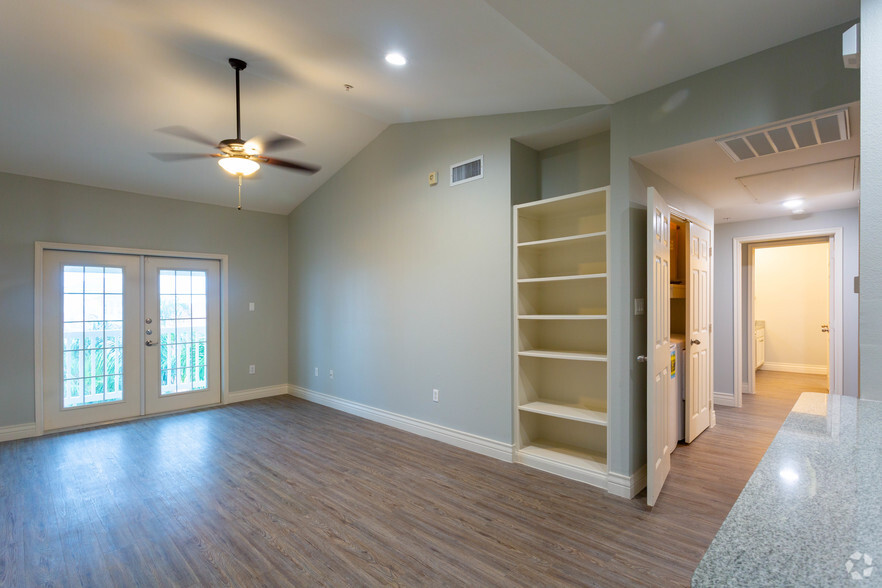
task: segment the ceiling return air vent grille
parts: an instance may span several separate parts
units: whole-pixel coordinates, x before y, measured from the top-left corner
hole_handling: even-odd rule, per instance
[[[450,185],[453,186],[483,178],[483,156],[479,156],[468,160],[452,165],[450,169]]]
[[[740,161],[793,150],[846,140],[849,138],[849,125],[847,108],[825,112],[806,118],[795,119],[784,124],[777,124],[764,128],[716,140],[717,144],[735,161]]]

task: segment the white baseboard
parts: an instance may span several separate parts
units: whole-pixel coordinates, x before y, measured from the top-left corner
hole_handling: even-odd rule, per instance
[[[749,394],[751,393],[749,389],[749,383],[747,382],[742,382],[741,388],[742,394]]]
[[[286,383],[277,385],[238,391],[228,393],[224,403],[227,404],[287,394],[289,393],[289,388]]]
[[[647,470],[645,464],[636,472],[630,476],[609,472],[607,475],[607,489],[609,493],[623,498],[632,499],[645,487],[647,482],[646,475]]]
[[[455,446],[460,448],[508,462],[513,462],[513,446],[508,444],[395,413],[289,384],[289,393],[294,396],[344,412]]]
[[[770,362],[766,361],[759,369],[763,371],[772,371],[796,373],[822,375],[827,375],[827,365],[822,365],[800,364],[788,363]]]
[[[515,457],[515,462],[559,476],[592,485],[607,490],[607,471],[596,471],[574,466],[560,460],[551,458],[546,455],[539,455],[523,451],[517,451]]]
[[[736,407],[737,405],[734,394],[723,393],[719,392],[714,392],[713,401],[715,405],[727,406]]]
[[[0,427],[0,442],[28,438],[37,436],[37,430],[36,423],[27,423],[24,424]]]

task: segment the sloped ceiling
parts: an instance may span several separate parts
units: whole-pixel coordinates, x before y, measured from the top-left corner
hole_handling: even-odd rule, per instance
[[[209,159],[165,164],[149,156],[151,152],[204,151],[199,145],[155,132],[162,127],[184,124],[217,141],[235,135],[233,73],[226,60],[235,56],[250,63],[242,75],[242,123],[244,138],[274,130],[298,137],[305,143],[277,156],[320,164],[323,170],[312,177],[270,168],[245,184],[246,208],[284,214],[291,211],[391,123],[606,104],[859,16],[859,1],[799,0],[691,0],[612,2],[573,0],[369,0],[269,0],[251,3],[200,0],[132,2],[109,0],[31,0],[6,3],[0,24],[0,171],[200,202],[235,206],[235,181]],[[408,66],[396,68],[383,62],[384,53],[395,48],[409,56]]]

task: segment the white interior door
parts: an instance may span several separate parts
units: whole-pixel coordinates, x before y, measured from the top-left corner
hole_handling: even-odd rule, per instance
[[[649,188],[647,196],[648,207],[647,230],[648,257],[647,318],[648,343],[647,350],[647,503],[650,507],[655,504],[670,469],[670,456],[672,448],[668,446],[669,440],[668,428],[673,426],[668,416],[670,365],[670,208],[654,188]]]
[[[145,285],[145,313],[143,334],[145,343],[145,407],[148,414],[178,410],[219,403],[221,398],[220,341],[220,270],[218,261],[175,258],[146,257],[144,261]]]
[[[711,374],[710,357],[710,306],[711,302],[710,283],[710,230],[689,222],[689,265],[687,273],[686,329],[687,333],[686,348],[688,369],[686,377],[685,412],[685,440],[688,444],[710,425]]]
[[[59,251],[44,251],[42,262],[43,429],[50,430],[80,426],[133,417],[140,414],[140,259],[136,256]]]

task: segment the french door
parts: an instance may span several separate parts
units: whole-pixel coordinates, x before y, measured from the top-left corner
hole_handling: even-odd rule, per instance
[[[220,343],[219,264],[215,261],[169,258],[148,257],[144,259],[145,302],[144,335],[146,378],[145,410],[147,414],[192,408],[220,402]]]
[[[220,322],[219,265],[218,261],[48,250],[43,253],[42,346],[43,350],[43,428],[48,431],[212,404],[220,402]]]

